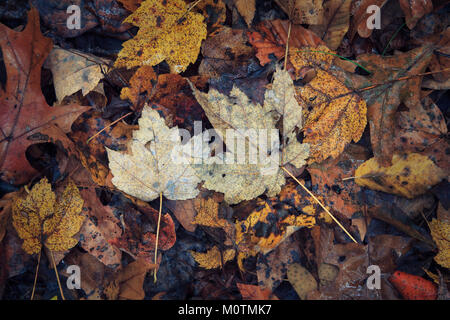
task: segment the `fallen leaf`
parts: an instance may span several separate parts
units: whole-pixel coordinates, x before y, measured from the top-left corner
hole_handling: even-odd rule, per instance
[[[142,95],[146,93],[149,97],[153,93],[153,89],[156,84],[157,77],[154,71],[152,66],[148,66],[144,65],[137,69],[137,70],[130,80],[130,87],[122,88],[120,98],[123,99],[128,99],[132,103],[134,108],[139,109],[137,108],[146,101],[142,99]]]
[[[432,1],[426,0],[399,0],[399,4],[405,15],[406,24],[409,29],[413,29],[419,20],[425,15],[433,11],[433,5]]]
[[[374,29],[368,27],[367,20],[374,14],[373,10],[368,12],[368,7],[374,5],[381,9],[385,5],[388,0],[362,0],[360,1],[355,1],[352,5],[351,14],[353,17],[348,34],[350,39],[352,40],[357,32],[361,38],[366,38],[370,37]]]
[[[195,62],[199,53],[202,40],[206,38],[207,31],[203,16],[197,13],[187,10],[186,4],[181,0],[169,0],[165,3],[153,0],[145,0],[137,10],[123,21],[132,24],[140,28],[137,34],[134,38],[123,43],[123,49],[119,52],[118,57],[115,63],[115,67],[125,67],[130,68],[145,65],[154,66],[165,60],[169,64],[172,73],[179,73],[186,70],[188,65]]]
[[[49,107],[41,91],[40,81],[41,77],[41,68],[52,47],[52,42],[49,38],[45,38],[40,32],[38,11],[34,8],[29,11],[27,27],[21,32],[17,32],[8,28],[4,25],[0,25],[1,36],[0,41],[6,68],[7,77],[6,90],[0,93],[0,103],[3,111],[0,117],[0,127],[4,138],[0,140],[0,169],[2,173],[2,179],[14,184],[21,184],[26,182],[37,172],[26,159],[25,153],[27,148],[34,143],[32,137],[40,135],[40,131],[52,124],[56,124],[65,132],[69,132],[72,123],[80,114],[91,108],[74,105]]]
[[[255,142],[249,140],[249,130],[260,131],[267,135],[275,129],[275,123],[283,116],[283,143],[280,151],[274,144],[274,140],[266,144],[267,151],[261,149],[258,153],[270,154],[270,158],[265,163],[247,164],[240,164],[234,163],[234,154],[230,152],[222,153],[212,158],[210,164],[199,165],[195,168],[201,180],[205,181],[203,186],[208,189],[224,193],[226,201],[232,205],[244,200],[250,200],[265,192],[270,196],[277,195],[285,181],[284,175],[278,165],[284,165],[290,163],[299,168],[304,165],[309,153],[309,145],[298,142],[295,131],[302,128],[301,108],[295,100],[292,80],[287,72],[278,68],[274,76],[273,89],[267,90],[265,94],[265,101],[263,106],[253,103],[249,99],[241,90],[234,86],[229,96],[224,95],[211,88],[207,94],[200,92],[191,84],[196,99],[202,106],[209,120],[222,140],[231,145],[235,142],[225,140],[227,129],[234,129],[238,138],[248,142],[250,146]],[[251,151],[244,151],[240,156],[250,155]],[[250,156],[256,156],[255,147]],[[281,161],[277,159],[281,154]],[[226,161],[227,165],[220,164]]]
[[[128,11],[132,12],[136,11],[139,7],[143,0],[118,0],[118,2],[122,3],[122,4]]]
[[[283,10],[290,18],[291,21],[296,24],[308,24],[312,25],[321,24],[323,20],[324,9],[323,8],[323,0],[274,0]]]
[[[203,198],[196,201],[194,205],[197,213],[193,222],[195,224],[210,227],[224,228],[228,224],[226,220],[218,217],[218,213],[219,205],[213,198],[203,199]]]
[[[372,85],[376,85],[372,89],[361,92],[361,95],[367,103],[368,113],[367,115],[370,128],[370,134],[373,152],[378,161],[385,166],[390,165],[392,156],[394,152],[394,146],[395,114],[402,101],[408,108],[413,109],[420,103],[420,91],[421,77],[408,77],[424,72],[431,59],[432,50],[431,47],[424,46],[409,51],[392,56],[384,57],[373,54],[360,55],[357,62],[373,73],[363,81],[360,88],[368,87]],[[403,77],[408,78],[404,80],[396,80]]]
[[[433,239],[437,246],[439,250],[438,254],[434,258],[437,263],[446,268],[450,268],[450,223],[437,219],[433,219],[429,224],[429,225]]]
[[[133,138],[128,145],[129,155],[107,148],[110,169],[113,175],[112,183],[119,189],[130,195],[145,201],[155,200],[161,193],[170,200],[183,200],[194,198],[198,193],[197,185],[200,181],[189,164],[181,163],[174,161],[182,149],[178,128],[170,128],[165,125],[164,121],[155,110],[145,106],[139,121],[139,130],[133,132]]]
[[[55,46],[50,53],[44,65],[52,71],[54,87],[58,102],[61,103],[66,96],[70,96],[81,89],[83,97],[95,89],[108,71],[109,60],[102,58],[76,50],[63,49],[57,46]],[[103,90],[103,86],[100,86],[101,90]]]
[[[208,36],[202,46],[202,51],[203,59],[199,67],[199,74],[211,77],[220,77],[220,75],[228,73],[235,74],[236,76],[240,74],[247,75],[248,70],[248,65],[254,54],[252,47],[251,47],[246,44],[247,38],[244,31],[225,27],[224,27]]]
[[[279,300],[272,292],[270,289],[264,289],[257,285],[246,284],[242,283],[236,283],[237,286],[242,296],[242,299],[247,300]]]
[[[307,167],[307,169],[311,176],[312,189],[315,194],[322,196],[325,204],[337,211],[347,218],[352,218],[353,215],[362,213],[362,202],[358,195],[361,188],[357,185],[353,179],[347,180],[342,180],[345,178],[354,177],[356,169],[368,158],[368,152],[362,147],[356,145],[350,144],[338,158],[334,159],[328,159],[318,164],[315,163]]]
[[[220,27],[221,25],[225,23],[226,17],[226,8],[225,3],[221,0],[203,0],[196,5],[196,9],[202,12],[206,19],[206,22],[209,30],[213,30]]]
[[[399,195],[411,199],[425,193],[434,185],[440,182],[446,175],[444,171],[438,167],[428,158],[419,154],[414,153],[410,153],[403,156],[394,153],[392,160],[392,165],[388,167],[383,167],[377,162],[376,158],[372,158],[363,163],[355,172],[356,177],[355,182],[361,186],[367,187],[371,189]]]
[[[79,230],[85,218],[81,213],[83,204],[77,187],[70,181],[57,203],[55,194],[54,194],[48,181],[44,178],[34,186],[26,198],[19,198],[14,201],[13,208],[13,224],[20,238],[24,240],[22,247],[29,254],[39,253],[44,244],[50,251],[64,251],[70,249],[79,242],[73,237]]]
[[[250,27],[254,18],[255,14],[256,7],[255,0],[233,0],[233,2],[240,15],[243,17],[247,25]]]
[[[351,0],[332,0],[324,2],[323,6],[324,8],[324,21],[320,24],[316,25],[312,25],[309,29],[317,34],[326,44],[330,49],[335,50],[338,48],[349,28]]]
[[[189,251],[201,268],[209,269],[213,269],[221,267],[226,263],[234,259],[235,255],[235,249],[228,249],[222,253],[215,245],[214,247],[209,250],[205,253],[198,252],[194,251]]]
[[[305,115],[304,129],[305,137],[304,142],[311,144],[311,153],[310,162],[321,162],[329,157],[336,158],[352,140],[358,142],[364,131],[366,124],[366,103],[360,96],[347,87],[345,82],[333,74],[332,70],[338,68],[333,65],[334,56],[326,53],[333,53],[324,46],[319,46],[315,48],[305,47],[300,49],[290,48],[290,58],[297,75],[311,68],[315,69],[316,75],[312,80],[303,86],[296,87],[297,98]]]
[[[287,273],[288,279],[301,299],[305,300],[309,292],[316,290],[318,286],[316,280],[310,272],[299,263],[293,263],[288,266]]]
[[[288,36],[289,22],[288,20],[275,20],[261,22],[256,28],[257,31],[251,32],[247,32],[250,44],[256,49],[256,56],[259,60],[261,65],[265,65],[270,62],[284,57],[286,49],[285,49]],[[289,40],[289,46],[292,47],[300,48],[304,46],[317,46],[325,43],[315,34],[315,33],[298,25],[292,25]]]

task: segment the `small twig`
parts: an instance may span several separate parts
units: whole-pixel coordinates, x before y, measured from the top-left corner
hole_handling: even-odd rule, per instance
[[[122,120],[133,113],[134,112],[130,112],[128,113],[116,120],[111,123],[95,134],[86,141],[86,143],[88,143],[93,139],[104,131],[112,126],[118,122]]]
[[[39,253],[38,260],[36,268],[34,282],[32,292],[31,299],[29,300],[33,300],[36,286],[37,280],[39,269],[40,262],[42,250],[42,248]]]
[[[50,250],[49,249],[53,265],[57,280],[58,285],[60,290],[60,295],[61,293],[62,300],[66,300],[65,299],[62,288],[59,277],[58,272],[56,266],[55,260],[53,254],[54,253]]]
[[[160,194],[160,202],[158,219],[156,236],[155,251],[155,253],[154,264],[157,265],[157,255],[159,236],[160,224],[162,209],[162,191]],[[156,283],[157,279],[157,268],[155,268],[153,272],[154,272],[154,283]]]
[[[286,45],[285,57],[284,64],[284,70],[286,70],[287,66],[288,55],[289,43],[291,31],[292,22],[290,21],[289,20],[289,25],[287,38]]]
[[[281,166],[281,170],[282,169],[290,176],[317,202],[322,208],[338,225],[350,238],[353,242],[358,243],[352,236],[345,228],[333,215],[315,196],[312,192],[310,192],[308,188],[307,188],[291,173],[283,166]]]

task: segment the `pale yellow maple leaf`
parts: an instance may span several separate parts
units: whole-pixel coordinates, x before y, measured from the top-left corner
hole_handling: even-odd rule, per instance
[[[188,10],[184,1],[180,0],[167,0],[163,1],[155,0],[145,0],[137,10],[124,20],[124,23],[130,23],[140,28],[134,39],[127,40],[123,45],[123,49],[119,52],[118,57],[115,63],[115,67],[125,67],[129,68],[146,65],[154,66],[165,60],[169,65],[172,73],[179,73],[185,71],[188,65],[195,62],[199,53],[202,40],[206,38],[207,30],[203,15]]]
[[[133,132],[133,137],[128,144],[128,153],[123,153],[106,148],[109,161],[109,166],[113,175],[112,182],[119,190],[145,201],[155,200],[161,193],[169,200],[184,200],[196,197],[198,193],[197,185],[200,181],[188,161],[177,163],[177,156],[183,153],[178,127],[169,128],[156,110],[151,109],[148,105],[145,105],[139,123],[139,129]],[[185,147],[191,147],[187,143]]]
[[[58,201],[47,180],[44,178],[34,186],[28,195],[24,198],[19,198],[15,199],[12,207],[13,215],[13,224],[20,238],[24,240],[22,247],[29,254],[39,253],[43,244],[52,251],[64,251],[73,247],[77,244],[78,240],[72,237],[79,231],[86,216],[81,215],[83,202],[78,189],[71,181],[66,188]]]
[[[278,67],[274,76],[273,88],[266,91],[264,104],[253,103],[240,89],[234,86],[228,97],[213,88],[206,94],[199,91],[191,84],[195,97],[202,107],[215,130],[228,146],[235,143],[227,140],[227,131],[232,128],[236,139],[240,139],[245,146],[245,163],[229,163],[228,160],[233,159],[235,155],[229,152],[222,153],[215,156],[215,160],[209,164],[197,165],[196,170],[201,180],[205,181],[204,187],[215,191],[224,193],[226,201],[231,204],[235,204],[245,200],[250,200],[264,193],[271,197],[279,193],[285,182],[284,174],[279,166],[285,165],[289,163],[299,168],[304,165],[309,154],[309,145],[298,142],[296,132],[302,128],[302,119],[301,108],[295,99],[293,82],[288,73]],[[281,145],[272,140],[273,131],[278,135],[276,124],[283,117],[283,140]],[[253,147],[253,153],[271,155],[264,161],[250,162],[251,147]],[[252,132],[267,134],[266,146],[257,144],[258,140],[251,137]],[[242,156],[237,149],[238,156]]]

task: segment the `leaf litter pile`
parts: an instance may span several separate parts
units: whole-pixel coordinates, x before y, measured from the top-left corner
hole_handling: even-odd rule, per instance
[[[450,265],[449,139],[448,135],[450,71],[450,7],[445,1],[371,0],[244,0],[85,0],[4,0],[0,5],[0,108],[0,296],[4,299],[155,299],[273,299],[449,299]],[[68,28],[68,5],[80,4],[80,28]],[[380,7],[380,28],[370,28],[368,6]],[[73,265],[80,268],[79,288],[67,286],[66,281],[74,278]],[[252,151],[265,157],[252,162]],[[253,133],[267,134],[264,142]]]

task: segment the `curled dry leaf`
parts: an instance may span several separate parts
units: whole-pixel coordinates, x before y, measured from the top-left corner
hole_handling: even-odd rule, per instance
[[[29,254],[39,253],[44,244],[50,251],[65,251],[75,246],[79,241],[72,237],[78,232],[85,218],[81,213],[83,204],[83,200],[80,196],[78,189],[72,182],[70,182],[57,202],[55,196],[48,181],[44,178],[34,186],[29,194],[24,198],[19,198],[15,200],[12,208],[13,214],[13,224],[20,238],[24,240],[22,247]]]
[[[352,140],[358,142],[364,131],[367,122],[366,115],[367,111],[365,101],[356,93],[349,89],[339,77],[332,73],[337,67],[333,65],[334,56],[328,53],[334,53],[324,46],[319,47],[290,48],[290,58],[296,72],[299,75],[312,68],[316,73],[315,77],[305,85],[296,88],[297,98],[305,115],[304,130],[305,142],[311,144],[311,155],[310,162],[321,162],[329,157],[336,158]]]
[[[102,58],[76,50],[68,50],[55,46],[49,55],[46,61],[46,67],[52,71],[53,79],[57,100],[61,103],[65,97],[73,94],[82,89],[82,95],[84,96],[95,89],[103,92],[103,85],[100,86],[100,89],[96,89],[100,81],[104,78],[104,74],[108,72],[109,60]]]
[[[362,38],[367,38],[371,36],[373,29],[368,27],[367,21],[374,13],[373,11],[367,10],[369,6],[374,5],[381,9],[385,4],[388,0],[362,0],[353,2],[352,7],[351,13],[353,17],[349,32],[349,38],[352,40],[357,32]]]
[[[383,167],[377,162],[376,158],[372,158],[363,163],[355,172],[356,178],[356,183],[360,185],[371,189],[399,195],[411,199],[425,193],[433,186],[446,177],[446,173],[438,167],[427,157],[416,153],[411,153],[403,155],[394,154],[392,161],[392,165],[388,167]]]
[[[27,161],[25,154],[27,148],[34,143],[33,137],[41,135],[41,131],[50,125],[58,125],[63,132],[69,132],[73,121],[81,114],[91,108],[75,105],[50,107],[46,102],[41,90],[41,68],[52,47],[52,41],[41,34],[39,23],[39,12],[34,8],[29,11],[28,18],[28,24],[22,32],[17,32],[0,23],[0,45],[2,49],[7,74],[6,91],[0,91],[0,103],[2,110],[0,117],[0,127],[3,137],[0,141],[0,170],[2,174],[2,179],[14,184],[26,183],[37,172]]]
[[[206,38],[207,31],[203,16],[197,13],[190,11],[188,12],[185,2],[181,0],[169,0],[165,2],[154,0],[145,0],[137,10],[123,21],[132,24],[140,28],[137,34],[134,38],[123,43],[123,49],[119,52],[118,57],[115,63],[115,67],[124,67],[131,68],[137,66],[147,65],[154,66],[165,60],[169,64],[172,73],[179,73],[185,71],[188,65],[195,62],[199,53],[202,40]]]

